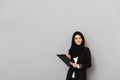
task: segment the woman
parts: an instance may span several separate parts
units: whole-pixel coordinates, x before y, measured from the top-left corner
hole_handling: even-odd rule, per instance
[[[84,46],[85,45],[85,41],[84,37],[82,33],[78,31],[77,31],[73,34],[72,38],[72,42],[71,47],[69,50],[68,54],[65,55],[72,60],[71,61],[70,63],[71,65],[68,71],[66,78],[66,80],[87,80],[86,69],[91,67],[92,66],[91,61],[91,56],[90,49],[89,48]]]

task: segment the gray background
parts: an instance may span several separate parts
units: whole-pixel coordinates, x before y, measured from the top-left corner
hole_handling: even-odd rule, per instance
[[[120,56],[120,49],[119,51],[120,43],[120,36],[117,34],[120,34],[120,0],[0,0],[0,80],[65,80],[68,68],[60,59],[56,57],[56,54],[61,53],[67,53],[69,48],[70,48],[72,35],[76,31],[80,31],[84,34],[86,41],[86,46],[90,48],[92,56],[92,67],[88,71],[88,80],[119,80],[120,78],[119,73],[120,75],[120,62],[119,64]]]

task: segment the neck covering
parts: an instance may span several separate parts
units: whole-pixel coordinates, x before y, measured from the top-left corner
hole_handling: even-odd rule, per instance
[[[72,39],[71,48],[69,49],[69,53],[72,57],[76,57],[80,55],[82,52],[84,48],[85,42],[85,41],[84,37],[82,33],[78,31],[77,31],[73,34]],[[76,44],[74,40],[75,40],[75,36],[78,35],[80,35],[82,39],[82,43],[79,45]]]

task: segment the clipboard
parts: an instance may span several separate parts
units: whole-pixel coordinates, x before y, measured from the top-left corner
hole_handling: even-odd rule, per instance
[[[69,68],[71,66],[70,62],[71,60],[65,55],[67,54],[57,54],[57,55]]]

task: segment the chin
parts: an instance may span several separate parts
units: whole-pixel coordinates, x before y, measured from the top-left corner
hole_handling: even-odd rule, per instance
[[[81,44],[76,44],[79,45]]]

